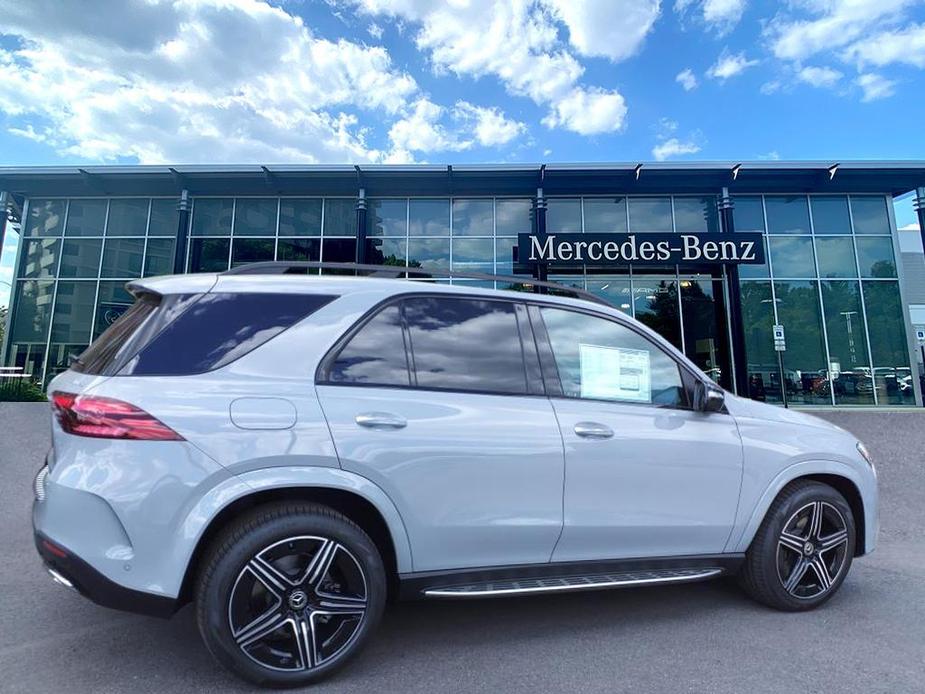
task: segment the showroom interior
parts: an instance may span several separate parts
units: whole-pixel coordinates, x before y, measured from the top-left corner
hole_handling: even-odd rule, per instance
[[[220,272],[242,264],[266,260],[370,263],[427,270],[435,281],[530,291],[532,277],[585,288],[660,333],[725,388],[760,401],[798,406],[921,406],[919,352],[903,277],[907,253],[901,253],[892,198],[913,193],[925,205],[925,164],[884,162],[822,163],[738,163],[415,166],[132,166],[7,168],[0,170],[0,186],[13,228],[21,233],[2,359],[5,366],[18,366],[45,383],[132,304],[124,283],[137,277],[186,272]],[[576,264],[542,266],[514,260],[519,235],[590,234],[733,234],[761,233],[764,263]],[[497,282],[448,277],[451,272],[513,275],[517,278]],[[775,350],[774,326],[784,327],[786,349]]]

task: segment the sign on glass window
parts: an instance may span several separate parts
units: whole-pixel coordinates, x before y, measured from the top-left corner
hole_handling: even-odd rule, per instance
[[[579,346],[581,398],[619,400],[648,403],[652,402],[650,358],[649,351],[623,348],[614,348],[581,343]]]

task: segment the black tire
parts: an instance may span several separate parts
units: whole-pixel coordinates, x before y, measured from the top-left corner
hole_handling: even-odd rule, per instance
[[[748,595],[760,603],[783,611],[804,611],[816,608],[830,599],[842,584],[850,568],[855,549],[856,534],[855,523],[850,506],[839,492],[826,484],[809,480],[798,480],[785,487],[771,505],[746,554],[746,559],[740,574],[740,583]],[[822,515],[818,532],[814,532],[811,526],[817,508]],[[835,545],[843,532],[838,528],[843,523],[846,538]],[[804,571],[802,580],[797,578],[800,568]],[[803,545],[798,551],[796,537]],[[831,548],[820,550],[828,544],[833,544]]]
[[[239,676],[258,685],[284,687],[306,685],[330,676],[361,649],[381,619],[387,592],[385,571],[378,549],[362,529],[346,517],[328,507],[312,503],[286,502],[259,506],[233,522],[211,544],[198,573],[195,594],[197,622],[205,645],[216,659]],[[251,645],[246,643],[252,632],[264,631],[269,623],[280,625]],[[324,650],[332,641],[339,649],[325,657]],[[362,616],[345,612],[355,603]],[[295,593],[305,596],[304,607],[296,608],[302,601]],[[234,621],[247,625],[235,628]],[[362,584],[364,595],[355,587]],[[257,576],[269,566],[270,572]],[[284,576],[291,582],[282,584]]]

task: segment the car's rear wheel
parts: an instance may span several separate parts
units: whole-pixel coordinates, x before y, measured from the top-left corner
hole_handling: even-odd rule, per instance
[[[252,683],[293,687],[317,681],[333,673],[360,649],[380,619],[385,604],[386,582],[382,560],[373,542],[355,523],[329,508],[313,504],[287,503],[260,507],[235,522],[213,544],[199,574],[196,593],[197,617],[201,635],[211,653],[222,663]]]
[[[855,550],[855,522],[850,506],[838,491],[820,482],[801,480],[787,486],[772,503],[746,555],[746,560],[740,577],[743,587],[750,596],[762,603],[781,610],[800,611],[814,608],[825,602],[838,590],[849,570]]]

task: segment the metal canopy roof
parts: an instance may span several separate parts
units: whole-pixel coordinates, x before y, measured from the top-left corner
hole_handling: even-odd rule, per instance
[[[193,195],[275,195],[355,195],[360,186],[370,195],[533,195],[540,184],[547,195],[582,194],[698,193],[715,194],[725,185],[733,193],[764,192],[796,193],[809,192],[864,192],[900,195],[925,184],[925,161],[866,161],[652,162],[444,165],[125,165],[97,166],[0,167],[0,189],[22,196],[113,195],[173,195],[185,188]]]

